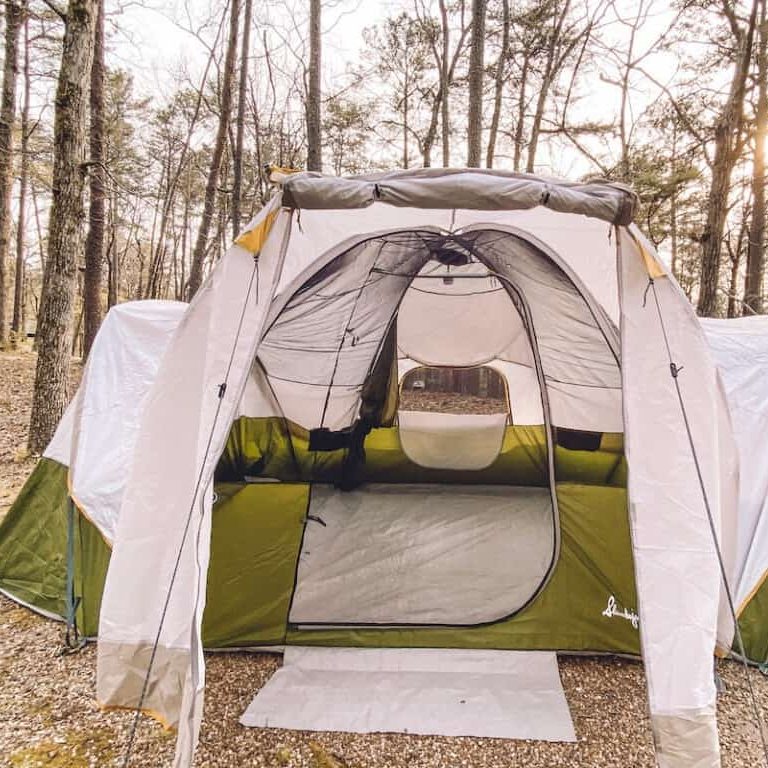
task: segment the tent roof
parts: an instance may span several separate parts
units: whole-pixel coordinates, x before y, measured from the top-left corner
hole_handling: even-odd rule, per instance
[[[637,207],[637,196],[629,187],[611,182],[576,183],[505,171],[477,169],[436,169],[428,168],[383,173],[356,177],[335,177],[314,173],[302,172],[281,177],[283,189],[283,205],[290,208],[307,209],[345,209],[364,208],[378,201],[395,206],[431,209],[503,210],[530,209],[541,205],[556,211],[583,215],[620,225],[630,225]]]

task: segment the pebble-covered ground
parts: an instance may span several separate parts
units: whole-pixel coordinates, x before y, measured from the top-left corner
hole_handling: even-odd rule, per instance
[[[263,654],[207,654],[207,682],[205,715],[196,765],[207,768],[284,767],[333,768],[554,768],[558,766],[591,766],[609,768],[652,768],[654,764],[641,664],[621,659],[560,657],[560,672],[579,740],[575,745],[465,738],[442,738],[387,734],[361,735],[293,732],[242,728],[237,721],[254,694],[278,666],[278,658]],[[101,712],[95,701],[95,648],[91,645],[75,655],[60,656],[62,627],[0,597],[0,768],[81,768],[122,765],[122,755],[134,715],[127,712]],[[23,452],[35,358],[29,353],[0,354],[0,518],[34,463]],[[718,664],[728,691],[720,697],[719,716],[724,768],[758,768],[763,762],[742,668],[732,662]],[[170,766],[174,740],[152,721],[142,717],[130,766],[148,768]],[[768,715],[768,680],[755,670],[751,674],[762,716]]]

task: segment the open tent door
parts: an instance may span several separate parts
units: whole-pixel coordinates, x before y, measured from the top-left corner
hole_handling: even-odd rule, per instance
[[[496,362],[498,353],[530,365],[530,344],[514,304],[483,265],[473,263],[450,271],[430,261],[405,293],[397,318],[398,345],[429,356],[429,364],[408,370],[401,381],[397,431],[401,451],[413,465],[417,479],[420,471],[441,470],[445,483],[370,483],[348,492],[317,484],[313,485],[289,620],[297,626],[376,626],[433,625],[470,626],[501,621],[517,613],[537,595],[551,572],[558,547],[552,492],[547,484],[531,487],[516,484],[514,469],[489,483],[483,474],[502,454],[511,420],[507,382],[500,372],[486,365],[477,365],[466,336],[465,322],[471,317],[475,334],[481,334],[484,323],[493,342],[482,354]],[[489,293],[505,310],[506,329],[491,328],[484,310]],[[418,306],[425,295],[430,310],[423,314]],[[456,337],[465,339],[457,359]],[[534,374],[533,387],[541,409],[538,385]],[[464,354],[470,365],[458,365]]]

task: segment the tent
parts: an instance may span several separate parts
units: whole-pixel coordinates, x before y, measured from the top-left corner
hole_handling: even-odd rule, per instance
[[[48,450],[0,528],[0,589],[33,607],[77,620],[84,634],[98,634],[98,699],[106,706],[141,707],[179,730],[175,766],[191,765],[201,719],[204,685],[203,648],[310,646],[474,648],[641,654],[646,667],[650,712],[660,766],[719,766],[712,654],[729,652],[735,639],[720,572],[735,573],[738,486],[736,452],[725,396],[701,326],[684,295],[632,221],[636,199],[629,189],[610,183],[575,184],[498,171],[428,169],[352,178],[276,173],[276,193],[214,269],[190,306],[136,303],[112,310],[94,346],[80,389]],[[502,383],[504,396],[493,413],[426,412],[406,406],[405,379],[424,383],[435,370],[478,370]]]
[[[731,582],[745,649],[750,660],[760,664],[768,664],[768,448],[765,437],[768,432],[768,315],[725,320],[705,318],[701,321],[723,381],[739,455],[739,491],[737,545]]]

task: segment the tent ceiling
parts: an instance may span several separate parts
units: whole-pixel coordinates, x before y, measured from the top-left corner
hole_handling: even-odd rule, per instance
[[[420,329],[421,306],[432,308],[431,326],[437,325],[444,302],[462,302],[458,314],[431,339],[441,348],[429,350],[430,363],[468,365],[478,363],[479,349],[486,360],[491,353],[522,361],[528,341],[522,335],[522,324],[509,293],[518,294],[527,303],[545,377],[553,385],[550,400],[554,425],[609,431],[621,431],[621,384],[618,363],[590,307],[573,283],[547,255],[515,234],[495,229],[478,228],[452,235],[440,235],[433,230],[398,231],[363,239],[320,266],[313,276],[296,289],[270,327],[258,354],[285,416],[303,426],[337,429],[349,426],[357,416],[360,392],[400,303],[410,286],[416,285],[397,325],[406,343],[426,343]],[[431,256],[453,240],[461,241],[505,289],[468,297],[458,285],[438,287],[439,294],[423,292],[423,284],[443,284],[420,273],[430,263]],[[462,318],[473,318],[471,325]]]

